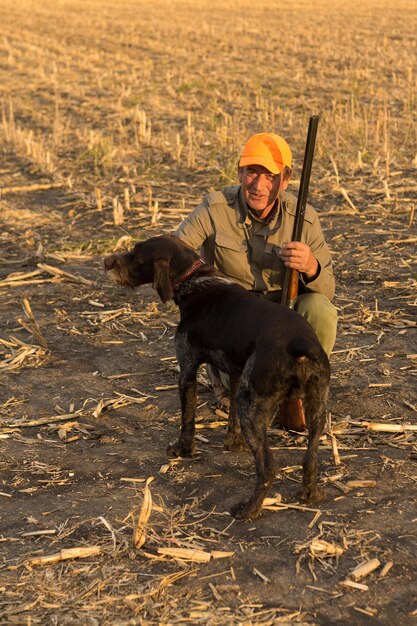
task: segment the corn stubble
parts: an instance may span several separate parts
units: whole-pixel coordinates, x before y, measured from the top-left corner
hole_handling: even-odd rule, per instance
[[[343,285],[337,297],[340,320],[339,343],[331,358],[340,389],[351,371],[366,373],[365,392],[401,398],[403,413],[390,405],[388,415],[364,415],[353,405],[350,415],[333,414],[320,445],[327,462],[327,503],[318,510],[284,501],[279,495],[265,501],[262,521],[269,536],[233,521],[224,510],[192,495],[180,509],[160,495],[180,489],[192,470],[192,462],[164,461],[163,451],[155,469],[141,467],[120,479],[130,497],[87,522],[72,517],[58,525],[51,509],[40,521],[27,516],[36,531],[2,539],[22,548],[22,557],[10,563],[9,577],[18,568],[19,582],[4,583],[5,602],[0,612],[0,620],[58,619],[61,623],[127,621],[138,623],[284,623],[308,621],[307,610],[283,608],[287,605],[313,606],[306,593],[302,599],[271,595],[264,606],[256,584],[273,589],[278,573],[261,561],[263,545],[270,540],[273,559],[288,556],[287,578],[298,572],[297,585],[331,597],[345,619],[353,598],[367,598],[353,609],[372,617],[385,609],[365,593],[377,584],[382,598],[393,578],[402,576],[400,559],[386,551],[384,530],[363,530],[361,524],[382,496],[385,476],[394,481],[408,472],[414,481],[411,459],[415,453],[415,399],[404,392],[403,375],[415,371],[416,355],[411,343],[401,350],[401,386],[393,365],[376,372],[376,355],[382,354],[388,363],[398,355],[382,346],[388,335],[400,338],[413,327],[405,305],[415,306],[415,283],[404,273],[384,275],[393,260],[407,273],[414,244],[416,136],[415,2],[382,0],[376,9],[374,0],[353,0],[343,5],[324,0],[276,5],[267,1],[174,0],[107,2],[3,0],[0,5],[0,133],[4,146],[41,177],[35,181],[9,181],[0,191],[0,219],[42,229],[45,217],[28,202],[13,213],[14,199],[50,192],[74,194],[63,214],[48,207],[48,220],[63,219],[69,231],[80,215],[111,231],[115,241],[100,252],[126,249],[136,238],[174,230],[207,190],[236,182],[236,159],[249,134],[270,129],[285,135],[294,151],[294,190],[300,173],[307,119],[314,112],[321,116],[311,188],[311,203],[323,211],[323,222]],[[156,309],[114,305],[88,280],[94,276],[60,265],[90,252],[81,247],[76,252],[40,250],[35,266],[1,273],[0,293],[15,300],[14,329],[0,338],[0,373],[17,376],[26,368],[42,367],[54,354],[54,334],[41,312],[35,289],[77,288],[83,297],[73,317],[75,326],[106,330],[109,344],[121,343],[117,329],[134,320],[144,345],[161,313]],[[78,439],[130,406],[146,410],[148,402],[159,404],[176,386],[153,383],[145,393],[131,387],[112,393],[110,381],[133,377],[140,390],[144,371],[126,372],[121,362],[110,371],[108,393],[79,404],[80,410],[46,411],[34,417],[7,418],[21,398],[10,398],[0,406],[6,425],[0,435],[5,440],[17,438],[28,450],[26,468],[34,475],[47,472],[47,482],[25,485],[18,474],[15,487],[5,482],[0,498],[13,501],[19,488],[29,498],[49,484],[59,489],[77,478],[44,466],[33,451],[45,449],[54,433],[57,453]],[[282,470],[281,481],[300,482],[300,460],[306,441],[281,431],[275,449],[294,457],[294,464]],[[218,421],[198,422],[199,446],[225,425],[226,414],[217,410]],[[338,502],[349,501],[365,512],[357,518],[333,514]],[[355,473],[352,460],[377,451],[381,470],[364,462]],[[352,232],[338,232],[337,222],[364,226],[352,245]],[[288,525],[294,522],[304,535],[296,545],[288,536]],[[28,438],[34,427],[48,427],[45,439]],[[111,476],[106,476],[105,494],[113,497]],[[410,463],[394,460],[393,453],[410,456]],[[374,299],[373,282],[381,274],[382,280]],[[216,468],[212,485],[223,485]],[[103,436],[91,445],[111,443]],[[373,247],[366,239],[374,228]]]
[[[411,8],[410,0],[402,0],[393,8],[378,12],[370,1],[352,3],[348,17],[327,0],[301,7],[287,6],[284,12],[272,10],[266,0],[257,3],[256,11],[248,0],[235,0],[227,4],[215,3],[208,8],[203,0],[175,5],[165,0],[158,2],[161,12],[152,10],[148,2],[126,2],[122,12],[115,3],[104,6],[99,0],[90,0],[79,13],[48,0],[35,11],[26,12],[25,1],[16,6],[9,0],[1,10],[3,37],[0,53],[5,69],[2,81],[1,126],[4,139],[27,158],[59,180],[88,187],[99,211],[105,210],[116,226],[141,215],[147,223],[165,225],[179,218],[184,192],[188,209],[210,185],[235,182],[236,155],[249,134],[266,128],[284,133],[297,155],[302,155],[306,122],[312,110],[322,115],[316,153],[315,176],[332,180],[333,192],[346,211],[360,211],[360,194],[345,180],[346,174],[370,177],[377,192],[394,202],[398,168],[411,166],[415,155],[416,129],[416,81],[411,42],[412,20],[398,23],[402,5],[404,17]],[[184,187],[184,168],[197,173],[197,181]],[[25,86],[24,93],[16,89],[16,75]],[[295,179],[300,171],[301,159],[295,158]],[[149,189],[154,197],[147,210]],[[54,53],[44,41],[54,41]],[[251,12],[250,29],[244,16]],[[17,21],[26,35],[20,37]],[[47,20],[50,11],[58,20]],[[133,182],[142,189],[128,189]],[[124,32],[121,48],[118,32]]]

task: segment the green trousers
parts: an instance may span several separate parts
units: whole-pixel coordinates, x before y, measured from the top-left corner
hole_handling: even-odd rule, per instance
[[[318,293],[310,292],[301,294],[297,298],[294,309],[297,312],[307,319],[315,331],[322,346],[329,357],[335,343],[337,327],[337,310],[327,297]],[[273,291],[261,296],[271,301],[280,303],[281,299],[281,291]]]
[[[323,348],[329,357],[333,349],[336,340],[337,322],[337,308],[330,302],[326,296],[316,293],[307,293],[299,296],[296,301],[294,309],[300,314],[305,317],[314,329]]]

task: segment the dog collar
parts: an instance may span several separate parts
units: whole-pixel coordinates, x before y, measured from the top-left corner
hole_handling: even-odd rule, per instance
[[[178,286],[180,284],[186,280],[196,272],[202,265],[206,264],[205,260],[201,258],[200,258],[194,262],[188,270],[184,273],[180,279],[173,284],[173,288],[176,289]]]

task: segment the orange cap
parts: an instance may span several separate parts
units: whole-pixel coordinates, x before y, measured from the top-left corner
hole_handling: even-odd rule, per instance
[[[241,167],[253,165],[260,165],[264,167],[274,174],[278,174],[283,170],[285,166],[291,167],[292,159],[292,153],[287,143],[283,137],[274,133],[259,133],[250,137],[243,150],[239,164]]]

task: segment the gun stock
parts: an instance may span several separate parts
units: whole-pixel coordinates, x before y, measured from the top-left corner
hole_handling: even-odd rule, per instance
[[[310,179],[318,126],[319,116],[315,115],[310,117],[304,158],[297,201],[296,214],[293,232],[292,241],[301,241],[302,232],[306,207]],[[281,303],[293,308],[298,294],[299,273],[296,269],[287,268],[282,293]]]

